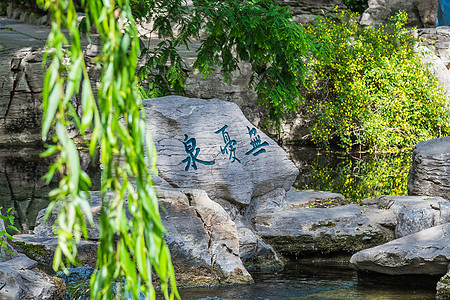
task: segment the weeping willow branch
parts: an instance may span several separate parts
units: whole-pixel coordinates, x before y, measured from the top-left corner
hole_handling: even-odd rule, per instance
[[[163,238],[165,231],[160,218],[157,199],[145,158],[147,154],[153,156],[148,161],[155,163],[155,152],[146,131],[146,122],[141,103],[138,99],[135,81],[136,63],[139,52],[139,42],[135,25],[128,1],[88,0],[80,1],[86,15],[87,29],[93,23],[99,32],[102,42],[102,51],[97,60],[102,66],[101,84],[98,92],[98,99],[94,99],[81,47],[80,34],[77,25],[77,13],[71,0],[38,0],[38,4],[52,14],[52,29],[47,41],[47,55],[52,59],[44,80],[43,101],[44,115],[42,125],[42,135],[44,140],[52,136],[44,156],[55,155],[56,160],[45,177],[49,182],[58,172],[61,179],[58,187],[50,193],[52,201],[46,214],[59,207],[57,223],[58,246],[56,250],[53,264],[54,270],[76,262],[77,246],[82,237],[88,238],[84,214],[89,222],[93,223],[88,197],[91,184],[89,177],[81,168],[76,145],[69,137],[69,129],[75,127],[88,145],[91,153],[94,157],[99,146],[102,168],[102,188],[103,202],[100,220],[100,233],[97,264],[97,270],[91,280],[91,299],[111,299],[115,296],[120,298],[120,288],[114,292],[114,287],[122,286],[125,293],[137,300],[141,291],[148,299],[155,299],[152,275],[157,274],[165,299],[178,297],[169,250]],[[72,100],[77,93],[81,95],[82,116],[78,116]],[[106,198],[108,191],[113,191],[114,197]],[[91,132],[90,139],[86,139],[86,132]],[[128,212],[132,218],[127,218]]]

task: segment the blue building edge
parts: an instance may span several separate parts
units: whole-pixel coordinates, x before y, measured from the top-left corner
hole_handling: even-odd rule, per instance
[[[437,22],[436,26],[450,26],[450,0],[439,0],[437,16]]]

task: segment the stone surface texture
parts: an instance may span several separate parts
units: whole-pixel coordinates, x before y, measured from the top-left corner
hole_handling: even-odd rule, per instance
[[[172,254],[178,284],[182,286],[227,284],[232,283],[247,283],[253,280],[244,266],[239,256],[239,237],[236,226],[229,216],[221,206],[210,199],[204,191],[198,190],[186,190],[182,191],[166,190],[160,190],[159,198],[165,210],[162,214],[163,223],[168,232],[166,239]]]
[[[51,277],[37,269],[37,262],[20,253],[13,247],[9,241],[2,237],[1,240],[6,243],[6,248],[2,246],[0,250],[0,299],[10,299],[17,300],[21,299],[44,300],[56,300],[64,298],[65,289],[65,285],[60,279]],[[5,230],[4,220],[0,220],[0,230]]]
[[[164,208],[161,212],[163,223],[168,232],[165,238],[170,249],[177,279],[177,285],[182,286],[207,286],[211,285],[245,283],[251,282],[252,278],[246,269],[240,257],[240,237],[235,223],[221,205],[211,200],[205,191],[192,189],[167,189],[159,188],[158,197],[161,204]],[[57,242],[54,232],[53,224],[56,220],[58,210],[56,209],[52,212],[46,222],[42,224],[42,218],[45,213],[45,209],[38,213],[34,235],[16,235],[17,241],[13,244],[23,252],[45,264],[51,264]],[[89,241],[82,240],[78,250],[80,263],[95,267],[97,243],[99,235],[98,228],[101,206],[100,192],[91,192],[91,211],[94,221],[94,226],[88,225],[88,231]],[[261,249],[261,245],[255,245],[255,249]]]
[[[346,5],[345,5],[343,0],[281,0],[276,2],[281,5],[287,5],[292,13],[294,21],[298,23],[311,23],[315,20],[315,16],[322,15],[325,13],[331,12],[337,7],[338,10],[346,9]]]
[[[436,76],[443,87],[447,92],[450,102],[450,27],[445,26],[441,26],[436,28],[424,28],[413,30],[412,33],[415,37],[422,40],[418,46],[418,51],[423,54],[423,63],[426,64],[433,74],[435,76]]]
[[[355,265],[358,270],[374,272],[391,275],[412,275],[416,274],[435,275],[444,275],[447,271],[450,260],[450,247],[448,247],[448,242],[450,238],[450,223],[437,226],[400,238],[376,247],[360,251],[352,256],[350,262]]]
[[[408,182],[407,186],[409,195],[441,196],[446,199],[450,199],[450,176],[449,172],[450,168],[450,137],[445,137],[426,141],[421,141],[416,146],[412,156],[412,164],[410,169]]]
[[[261,201],[256,204],[252,203],[248,208],[246,217],[251,220],[255,230],[263,239],[267,243],[273,246],[275,250],[284,255],[291,256],[311,255],[318,253],[337,253],[342,252],[353,253],[362,249],[379,245],[397,238],[418,232],[425,229],[450,222],[450,202],[440,197],[398,196],[384,196],[374,199],[365,199],[360,205],[350,204],[326,208],[311,207],[317,202],[336,201],[345,200],[341,194],[328,192],[306,191],[297,191],[290,189],[285,200],[280,196],[273,195],[268,203]]]
[[[450,223],[450,202],[440,197],[414,196],[382,196],[374,199],[363,200],[362,203],[365,204],[377,206],[383,210],[391,212],[395,217],[395,237],[398,238],[412,234],[429,228],[447,223]]]
[[[147,117],[149,130],[158,153],[157,165],[159,172],[159,176],[174,187],[185,188],[193,188],[205,190],[214,201],[220,199],[244,206],[250,204],[251,199],[268,193],[279,188],[289,190],[299,171],[288,158],[284,150],[271,139],[251,124],[244,116],[238,106],[234,103],[213,99],[206,100],[176,96],[170,96],[143,101]]]
[[[411,27],[415,26],[419,28],[428,27],[436,27],[437,10],[438,2],[437,0],[368,0],[368,7],[361,17],[360,23],[363,25],[377,26],[388,22],[389,18],[399,11],[406,11],[408,15],[408,21],[407,26]]]
[[[0,94],[0,144],[25,144],[36,143],[41,140],[41,135],[40,124],[42,116],[42,112],[40,108],[42,102],[41,97],[43,77],[43,71],[41,70],[43,51],[35,48],[26,47],[28,48],[4,48],[0,52],[3,57],[9,57],[10,59],[4,59],[0,60],[0,67],[1,73],[0,80],[2,87]]]
[[[439,300],[446,300],[450,299],[450,271],[440,279],[437,284],[436,289],[436,299]]]
[[[40,300],[55,300],[64,299],[65,293],[65,286],[61,279],[49,276],[42,272],[36,269],[37,262],[28,258],[26,255],[21,254],[7,261],[0,263],[0,282],[2,283],[2,287],[0,290],[0,299],[17,300],[21,299]]]
[[[16,5],[15,1],[10,1],[7,7],[6,12],[7,17],[11,19],[16,19],[21,21],[22,22],[29,23],[35,25],[50,25],[50,20],[51,22],[50,16],[49,14],[37,15],[36,12],[31,12],[24,9],[22,9],[18,6]]]
[[[31,234],[18,234],[20,235],[13,235],[16,240],[11,243],[16,249],[30,257],[49,267],[52,265],[54,255],[58,242],[58,238],[55,236],[38,236]],[[82,240],[78,246],[78,259],[80,263],[89,265],[95,267],[97,258],[96,254],[98,245],[95,241],[91,241]]]
[[[253,223],[257,233],[268,243],[272,245],[276,251],[287,256],[299,256],[317,254],[343,252],[353,253],[362,249],[384,243],[390,239],[387,233],[382,229],[371,224],[367,216],[363,214],[362,208],[356,205],[347,205],[345,206],[330,208],[296,208],[280,210],[275,212],[258,214],[252,218]]]

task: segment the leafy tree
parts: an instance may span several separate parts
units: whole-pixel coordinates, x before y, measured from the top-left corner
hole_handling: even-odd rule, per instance
[[[226,79],[230,79],[230,73],[239,69],[239,62],[247,62],[251,64],[253,73],[251,84],[259,93],[259,102],[268,108],[270,118],[277,126],[289,111],[296,111],[302,97],[300,91],[304,81],[305,66],[302,58],[311,45],[301,26],[291,21],[291,14],[286,7],[278,6],[273,0],[261,0],[241,1],[237,0],[217,1],[194,0],[192,7],[183,6],[184,2],[180,0],[160,0],[156,1],[138,0],[134,3],[134,11],[138,18],[154,24],[153,29],[162,40],[154,49],[146,49],[143,54],[147,56],[147,63],[139,72],[141,80],[150,80],[152,87],[159,87],[159,95],[173,92],[182,93],[185,77],[183,64],[177,48],[183,45],[189,48],[191,40],[201,40],[194,67],[204,74],[212,73],[217,66],[221,67]]]
[[[312,135],[316,144],[327,146],[337,144],[347,150],[358,148],[372,152],[396,152],[414,147],[419,141],[435,138],[450,134],[450,116],[445,92],[436,79],[421,61],[421,54],[414,51],[417,40],[403,28],[407,19],[406,13],[402,12],[393,17],[390,25],[377,28],[361,27],[358,23],[359,15],[344,12],[327,18],[319,18],[316,23],[305,30],[315,37],[318,51],[312,51],[308,61],[312,71],[307,81],[309,94],[310,110],[314,116]]]

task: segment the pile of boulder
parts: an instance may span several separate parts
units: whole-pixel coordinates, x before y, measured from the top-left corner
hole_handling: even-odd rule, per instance
[[[178,284],[182,286],[204,286],[251,282],[252,278],[248,270],[253,268],[280,267],[286,259],[324,255],[354,254],[350,261],[355,265],[362,279],[376,277],[372,274],[385,274],[391,276],[427,276],[436,281],[443,276],[438,285],[442,296],[448,288],[446,273],[450,262],[448,239],[450,232],[450,202],[435,190],[415,192],[414,185],[426,186],[421,180],[435,181],[432,176],[441,177],[446,168],[441,156],[427,157],[428,153],[441,153],[446,139],[419,144],[415,152],[411,174],[425,174],[424,167],[433,166],[426,175],[413,175],[409,185],[412,196],[383,196],[373,199],[365,199],[360,204],[350,203],[341,194],[316,191],[299,191],[291,186],[299,171],[276,143],[247,120],[235,103],[213,99],[206,100],[175,96],[169,96],[143,101],[150,131],[158,153],[158,175],[155,179],[158,189],[158,196],[163,207],[162,220],[168,232],[166,239],[172,253]],[[34,233],[16,236],[15,246],[42,263],[50,264],[57,243],[53,227],[57,212],[53,212],[46,223],[41,223],[45,210],[39,213]],[[89,227],[89,240],[81,242],[79,259],[82,264],[95,265],[98,236],[98,222]],[[98,221],[101,207],[100,194],[93,192],[91,213]]]

